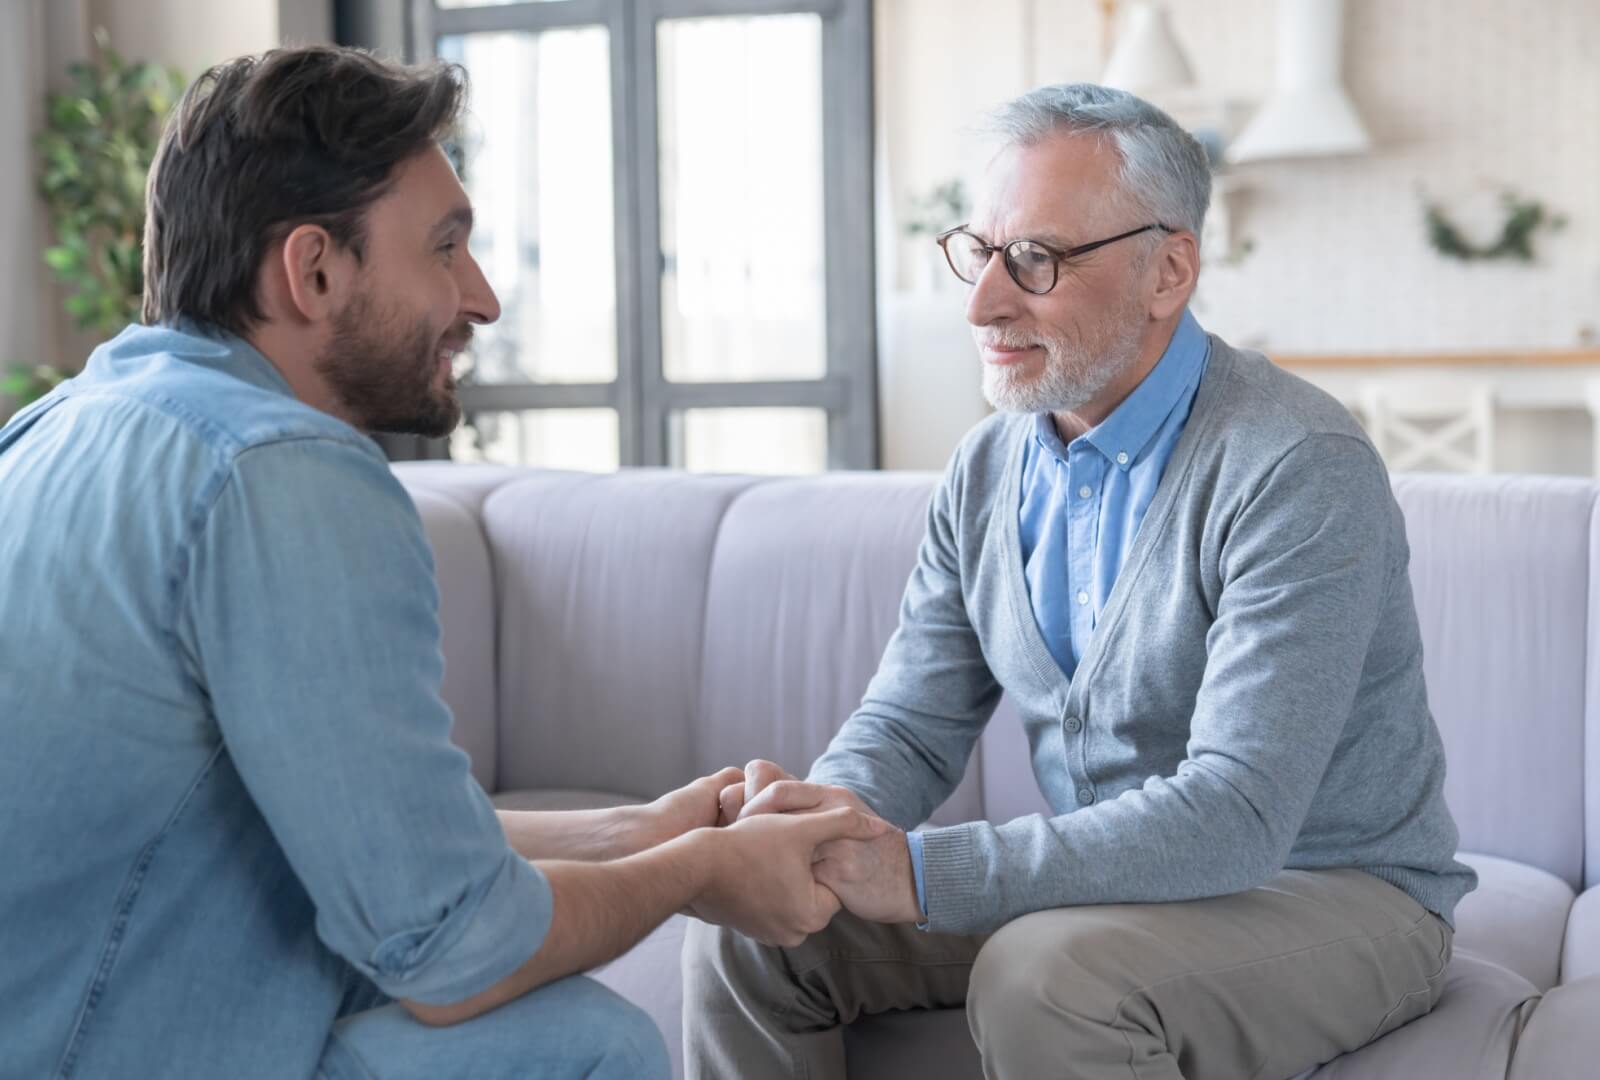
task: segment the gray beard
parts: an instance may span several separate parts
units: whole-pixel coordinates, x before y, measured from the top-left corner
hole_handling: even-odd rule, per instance
[[[1054,334],[991,335],[1002,343],[1012,345],[1040,345],[1045,351],[1044,369],[1034,376],[1024,375],[1009,367],[983,366],[982,390],[985,398],[995,410],[1020,413],[1075,412],[1094,401],[1107,387],[1134,366],[1139,356],[1142,321],[1133,310],[1125,310],[1102,322],[1093,342],[1088,345]]]

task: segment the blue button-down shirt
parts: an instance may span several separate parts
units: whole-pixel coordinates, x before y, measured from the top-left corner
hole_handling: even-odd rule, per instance
[[[336,1016],[354,1000],[382,993],[436,1003],[464,999],[504,978],[536,952],[550,923],[550,893],[543,875],[511,850],[464,754],[449,743],[432,558],[415,509],[370,438],[297,400],[271,362],[239,339],[136,326],[96,352],[83,373],[0,429],[0,669],[0,1012],[6,1070],[21,1076],[311,1076]]]
[[[1209,357],[1209,339],[1191,314],[1186,311],[1160,361],[1126,399],[1098,425],[1064,445],[1049,414],[1038,414],[1034,434],[1023,450],[1019,531],[1029,597],[1037,627],[1066,678],[1071,679],[1124,563],[1186,422]],[[920,835],[907,835],[919,901],[926,912]]]
[[[1191,314],[1186,312],[1158,364],[1119,406],[1098,425],[1064,445],[1049,414],[1037,415],[1035,433],[1023,450],[1019,530],[1028,591],[1036,623],[1065,676],[1071,678],[1088,643],[1187,420],[1208,357],[1209,341]]]

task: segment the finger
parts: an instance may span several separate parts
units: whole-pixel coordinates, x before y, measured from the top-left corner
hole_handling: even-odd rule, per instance
[[[849,807],[842,807],[837,809],[796,818],[815,845],[819,846],[829,841],[841,839],[870,840],[882,835],[891,827],[882,819]]]
[[[791,775],[773,762],[762,759],[754,759],[747,764],[744,771],[746,786],[745,803],[750,802],[767,786],[780,780],[793,779]]]
[[[831,790],[824,786],[791,779],[775,782],[761,791],[754,799],[747,800],[742,815],[747,816],[764,813],[802,812],[818,809],[831,797]]]
[[[743,786],[745,775],[743,770],[733,765],[722,769],[708,777],[703,778],[704,782],[719,792],[732,785]]]
[[[722,789],[719,795],[719,824],[724,825],[730,824],[739,818],[744,802],[745,787],[742,780],[735,783],[731,783]]]

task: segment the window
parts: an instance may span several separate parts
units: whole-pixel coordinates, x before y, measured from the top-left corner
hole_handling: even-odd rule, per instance
[[[700,471],[800,472],[877,466],[877,437],[872,225],[870,0],[404,0],[410,52],[462,63],[471,80],[470,111],[459,148],[462,179],[478,210],[472,248],[502,303],[501,322],[478,330],[460,392],[468,422],[446,444],[454,458],[601,470],[627,465],[668,465]],[[343,18],[361,45],[363,20]]]

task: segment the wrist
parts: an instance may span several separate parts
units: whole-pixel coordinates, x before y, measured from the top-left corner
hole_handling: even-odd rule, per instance
[[[650,837],[652,822],[648,805],[628,805],[612,808],[606,811],[601,826],[601,847],[607,859],[623,858],[647,850],[655,844]]]

